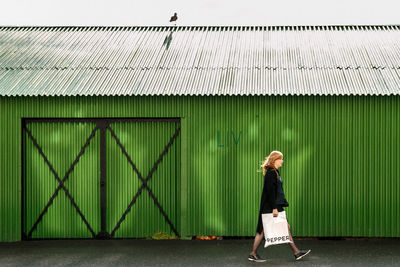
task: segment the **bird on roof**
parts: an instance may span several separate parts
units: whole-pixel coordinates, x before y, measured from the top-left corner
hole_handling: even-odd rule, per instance
[[[175,14],[170,18],[170,22],[172,22],[177,21],[178,17],[177,18],[177,13],[173,13]],[[175,25],[176,27],[176,22]]]

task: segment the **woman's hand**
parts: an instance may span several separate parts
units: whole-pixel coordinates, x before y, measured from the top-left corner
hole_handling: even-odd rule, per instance
[[[273,209],[273,217],[277,217],[278,215],[278,210],[277,209]]]

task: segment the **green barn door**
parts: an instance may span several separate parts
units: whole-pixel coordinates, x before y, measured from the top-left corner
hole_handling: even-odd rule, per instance
[[[100,167],[99,140],[99,132],[95,123],[83,122],[30,122],[23,125],[23,140],[24,144],[23,163],[23,235],[27,238],[93,238],[100,230],[100,208],[99,171]]]
[[[106,223],[107,231],[112,237],[121,238],[136,238],[149,237],[156,233],[161,232],[171,235],[179,235],[179,202],[180,166],[180,125],[179,120],[172,121],[154,120],[145,120],[133,122],[111,122],[106,132],[106,190],[107,194],[106,207],[107,215]]]

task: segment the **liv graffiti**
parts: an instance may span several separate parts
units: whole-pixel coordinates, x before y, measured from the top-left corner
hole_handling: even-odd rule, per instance
[[[217,131],[217,147],[221,148],[230,146],[230,143],[235,146],[239,143],[242,132],[241,130],[236,136],[234,131],[226,131],[226,135],[221,133],[220,131]],[[230,141],[230,137],[232,138]],[[233,139],[233,144],[232,142]],[[226,139],[226,143],[225,141]]]

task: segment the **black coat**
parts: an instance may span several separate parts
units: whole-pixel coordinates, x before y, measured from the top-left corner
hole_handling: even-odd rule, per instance
[[[277,191],[277,181],[278,177],[274,169],[270,168],[266,171],[266,172],[264,176],[264,182],[260,206],[260,213],[272,213],[272,209],[277,209],[276,199]],[[277,169],[278,174],[279,176],[279,172]]]

